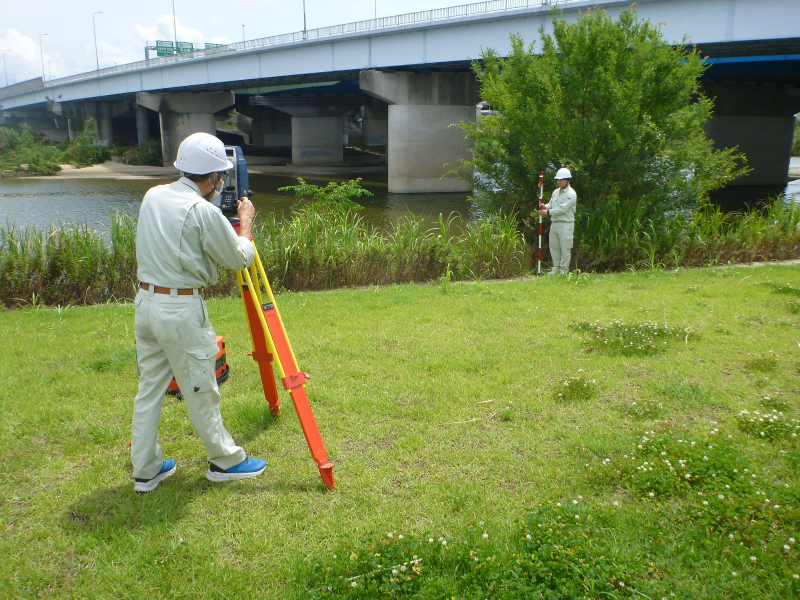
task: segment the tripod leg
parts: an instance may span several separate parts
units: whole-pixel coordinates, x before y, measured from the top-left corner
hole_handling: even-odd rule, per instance
[[[312,456],[317,463],[323,482],[330,488],[334,488],[333,465],[327,458],[327,453],[305,391],[304,383],[309,377],[306,373],[300,372],[286,334],[257,251],[256,250],[254,264],[257,268],[270,302],[263,303],[258,279],[245,270],[236,273],[244,296],[249,300],[245,300],[255,348],[257,343],[256,338],[260,336],[269,352],[270,359],[275,361],[285,389],[289,391],[305,437]],[[262,377],[266,394],[267,386],[262,371]],[[256,302],[260,302],[259,311],[256,307]]]
[[[274,358],[267,343],[267,339],[258,314],[259,309],[254,303],[249,288],[249,284],[244,282],[241,273],[237,272],[237,277],[251,335],[253,347],[252,358],[257,362],[262,382],[264,393],[272,414],[275,415],[279,414],[280,401],[272,365]]]
[[[306,394],[304,383],[308,375],[299,371],[292,353],[283,327],[273,303],[267,303],[262,306],[263,315],[274,344],[279,363],[283,366],[282,370],[286,373],[282,380],[283,385],[289,392],[306,439],[312,457],[318,464],[319,471],[324,483],[330,488],[334,488],[333,464],[328,461],[325,446],[320,433]]]

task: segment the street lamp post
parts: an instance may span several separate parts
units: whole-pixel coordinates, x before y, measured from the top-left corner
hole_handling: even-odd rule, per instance
[[[245,26],[246,25],[242,24],[242,32],[243,42],[245,42]]]
[[[5,53],[9,50],[3,49],[3,50],[4,72],[5,76],[6,86],[9,86],[10,84],[7,73],[7,68],[6,64]]]
[[[51,81],[52,79],[52,74],[51,65],[51,61],[48,61],[48,76]]]
[[[377,0],[374,0],[374,18],[377,19]]]
[[[305,0],[303,0],[303,19],[304,23],[303,30],[303,39],[307,39],[307,32],[306,11],[306,5]]]
[[[96,57],[97,71],[99,71],[99,57],[97,43],[96,35],[95,14],[103,14],[102,11],[98,11],[92,13],[93,27],[94,38],[96,53]]]
[[[174,37],[175,45],[174,49],[174,53],[177,53],[177,30],[176,25],[175,8],[175,4],[174,0],[172,0],[173,15]]]
[[[43,82],[45,79],[44,61],[43,58],[43,48],[42,39],[43,37],[49,35],[47,34],[40,34],[40,51],[42,67],[42,76]]]

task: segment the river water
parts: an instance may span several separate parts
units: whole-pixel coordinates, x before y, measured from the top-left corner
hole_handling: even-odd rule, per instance
[[[96,228],[103,228],[109,224],[108,216],[116,211],[136,216],[142,196],[152,186],[173,181],[172,177],[161,179],[85,179],[54,177],[50,178],[0,178],[0,226],[16,225],[21,226],[33,225],[41,229],[60,222],[87,223]],[[432,226],[440,213],[447,215],[454,211],[466,219],[475,218],[475,209],[467,199],[467,194],[449,193],[414,194],[388,194],[385,175],[365,175],[361,184],[375,195],[370,198],[362,198],[358,201],[366,207],[361,213],[365,221],[386,230],[401,216],[410,212],[423,217]],[[254,193],[252,200],[259,214],[270,212],[287,214],[297,201],[291,192],[279,192],[278,187],[296,184],[296,175],[273,175],[251,174],[250,181]],[[785,189],[749,188],[731,188],[716,194],[714,199],[726,209],[737,210],[783,191],[800,203],[800,179],[794,179]],[[323,186],[331,180],[331,176],[315,177],[302,175],[307,182]],[[792,159],[792,169],[800,168],[800,157]]]
[[[0,178],[0,226],[15,224],[19,226],[33,225],[42,228],[58,222],[88,223],[94,227],[108,226],[108,215],[118,212],[136,215],[143,195],[152,186],[173,181],[174,177],[159,179],[85,179],[52,177],[48,178]],[[366,175],[361,184],[375,196],[359,198],[359,203],[366,207],[360,212],[365,221],[386,230],[401,216],[410,212],[423,217],[432,224],[437,220],[439,212],[445,215],[455,212],[468,219],[474,216],[474,208],[467,199],[468,195],[455,193],[415,194],[388,194],[386,176]],[[279,187],[297,184],[297,175],[272,175],[250,174],[250,186],[255,191],[251,199],[260,215],[270,212],[286,215],[297,202],[293,192],[278,192]],[[324,186],[334,178],[329,176],[319,177],[302,175],[308,183]]]

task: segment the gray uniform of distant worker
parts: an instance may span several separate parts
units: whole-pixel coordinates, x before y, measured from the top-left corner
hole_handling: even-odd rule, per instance
[[[560,168],[555,177],[559,188],[554,191],[548,204],[540,204],[540,214],[544,216],[549,215],[551,219],[549,238],[549,244],[553,265],[551,274],[568,274],[574,235],[574,226],[577,198],[577,194],[570,185],[571,173],[567,168]]]
[[[211,326],[202,293],[204,288],[217,282],[217,263],[235,271],[248,267],[254,259],[254,248],[250,236],[254,209],[247,198],[240,199],[238,208],[242,223],[241,235],[237,235],[230,223],[210,201],[219,195],[225,171],[233,167],[220,140],[211,134],[200,133],[189,136],[181,145],[175,165],[185,174],[176,182],[151,188],[144,197],[139,213],[137,233],[137,257],[140,286],[135,299],[135,331],[139,385],[133,411],[131,452],[136,492],[150,492],[176,471],[175,459],[163,460],[161,446],[157,443],[158,428],[165,392],[174,374],[181,391],[192,425],[205,447],[210,465],[206,477],[212,481],[225,481],[255,476],[264,471],[265,461],[248,458],[225,429],[219,409],[220,397],[215,375],[217,348],[215,329]]]

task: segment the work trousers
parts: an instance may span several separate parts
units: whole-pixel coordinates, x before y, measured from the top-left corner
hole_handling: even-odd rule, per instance
[[[553,263],[553,272],[565,274],[569,273],[569,267],[571,256],[571,252],[573,245],[574,222],[557,222],[551,222],[549,237],[549,243],[550,251]]]
[[[134,403],[131,451],[134,477],[148,479],[157,476],[163,461],[162,450],[157,441],[158,427],[165,393],[174,374],[181,391],[192,425],[205,446],[209,461],[223,469],[236,465],[246,458],[245,452],[237,446],[223,425],[219,407],[220,399],[215,370],[217,353],[216,334],[210,323],[203,298],[199,295],[156,294],[152,285],[149,292],[140,288],[135,299],[135,332],[139,381],[139,389]]]

